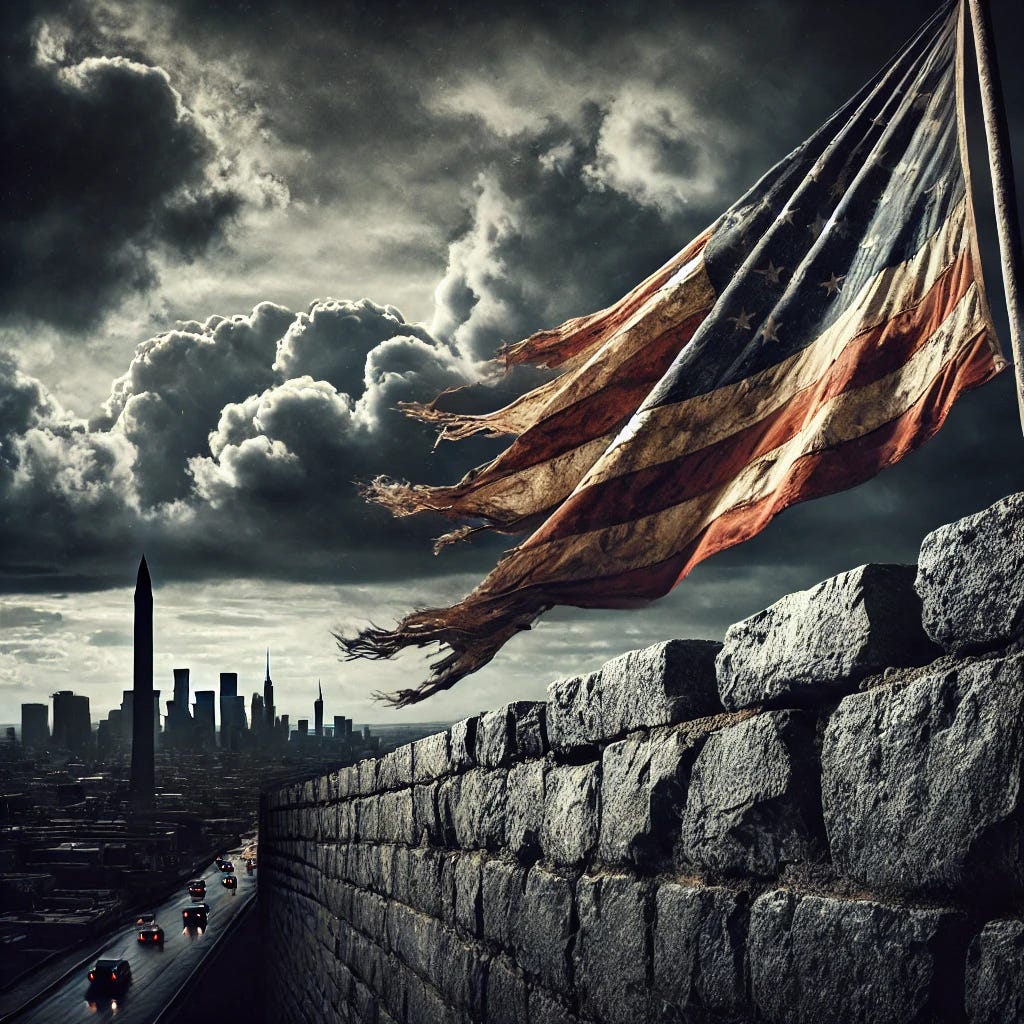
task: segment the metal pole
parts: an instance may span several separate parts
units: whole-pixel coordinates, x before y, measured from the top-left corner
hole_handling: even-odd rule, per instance
[[[1000,79],[990,17],[986,0],[967,0],[971,17],[984,121],[987,139],[993,198],[998,236],[1019,410],[1024,429],[1024,359],[1022,355],[1021,329],[1022,321],[1021,298],[1022,289],[1021,280],[1022,250],[1008,129],[1002,98]]]

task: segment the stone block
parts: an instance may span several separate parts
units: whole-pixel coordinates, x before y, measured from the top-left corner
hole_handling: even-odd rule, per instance
[[[585,1024],[579,1018],[572,1014],[564,1004],[550,994],[540,989],[531,988],[528,995],[528,1019],[531,1024]]]
[[[781,703],[819,704],[856,690],[858,681],[892,666],[917,666],[934,659],[940,653],[927,638],[921,623],[921,605],[914,588],[915,567],[902,565],[865,565],[836,576],[809,589],[787,595],[768,608],[728,628],[717,664],[719,694],[726,709],[735,710],[759,704],[777,705]]]
[[[925,537],[920,550],[916,588],[922,600],[924,625],[929,635],[946,650],[956,654],[1002,646],[1024,635],[1024,493],[1016,493],[1002,499],[984,511],[939,528]]]
[[[572,956],[575,973],[575,987],[582,1012],[609,1024],[633,1024],[638,1020],[649,1020],[651,1013],[648,973],[651,968],[651,939],[652,897],[648,886],[625,876],[606,875],[594,878],[582,876],[577,883],[578,933]]]
[[[663,1015],[673,1020],[689,1020],[701,1011],[731,1019],[753,1013],[745,994],[745,955],[748,914],[747,897],[724,888],[670,884],[659,886],[656,896],[653,961],[653,1002]]]
[[[811,712],[776,711],[762,714],[711,734],[694,763],[684,812],[680,848],[685,860],[706,870],[728,876],[775,876],[787,862],[812,860],[819,856],[825,845],[821,816],[818,761],[814,747],[815,717]]]
[[[546,777],[544,811],[541,835],[541,845],[545,859],[552,865],[570,867],[578,865],[587,860],[596,846],[599,825],[598,802],[600,775],[599,762],[578,766],[558,766],[550,768]]]
[[[616,739],[639,729],[674,724],[722,712],[715,679],[715,658],[722,645],[714,641],[673,639],[642,649],[628,652],[605,663],[599,672],[555,682],[548,690],[547,727],[551,749],[563,754]]]
[[[442,911],[441,866],[443,855],[431,849],[413,849],[408,852],[408,875],[406,881],[409,905],[423,913],[439,919]]]
[[[572,882],[534,866],[527,874],[521,912],[515,922],[517,961],[528,975],[538,980],[547,989],[566,995],[571,994],[571,979],[569,959],[569,948],[575,933],[572,926],[575,909]]]
[[[427,783],[443,777],[451,771],[451,750],[448,730],[416,740],[412,745],[413,751],[413,781],[418,784]]]
[[[453,879],[454,885],[454,922],[456,927],[471,938],[480,938],[482,925],[481,914],[481,878],[483,859],[480,854],[462,853],[455,858]]]
[[[481,715],[478,722],[476,738],[476,760],[481,766],[492,767],[506,766],[526,758],[543,756],[547,749],[545,725],[545,706],[543,702],[529,701],[517,701]]]
[[[498,956],[491,959],[488,968],[486,995],[486,1011],[484,1017],[488,1024],[524,1024],[527,1020],[527,989],[524,977],[515,964],[506,958]]]
[[[365,797],[373,795],[376,791],[377,758],[368,758],[358,762],[356,767],[358,771],[358,791],[360,795]]]
[[[598,857],[606,864],[633,864],[642,868],[652,868],[670,859],[680,828],[692,766],[703,743],[703,737],[674,730],[660,730],[643,739],[631,738],[607,745],[602,756]]]
[[[377,798],[379,805],[379,833],[382,842],[412,845],[416,840],[416,832],[414,824],[413,791],[409,788],[383,794]]]
[[[483,865],[481,884],[481,904],[482,936],[485,941],[509,951],[514,950],[517,924],[521,910],[526,878],[526,873],[520,866],[489,858]]]
[[[451,770],[455,772],[463,772],[475,766],[476,735],[479,716],[473,716],[455,723],[449,730],[450,746]]]
[[[880,687],[846,698],[829,719],[822,747],[822,790],[825,819],[833,859],[840,869],[868,885],[916,891],[961,889],[984,895],[997,904],[1024,888],[1024,798],[1020,768],[1024,750],[1024,654],[960,665],[893,687]]]
[[[506,771],[502,769],[475,768],[441,783],[438,795],[439,813],[448,842],[461,849],[500,849],[505,839],[505,819]]]
[[[377,773],[375,783],[377,791],[387,791],[412,785],[413,779],[413,750],[411,744],[406,744],[380,757],[377,762]]]
[[[1024,1021],[1024,921],[1017,919],[1000,919],[989,922],[970,944],[967,963],[966,984],[967,1020],[972,1024],[1001,1024]]]
[[[438,802],[438,782],[432,782],[427,784],[417,785],[412,788],[414,842],[436,846],[443,846],[445,842],[445,832],[440,821]]]
[[[774,1024],[925,1024],[962,1019],[964,962],[967,940],[964,917],[952,910],[895,908],[874,902],[799,895],[785,891],[771,891],[762,895],[752,904],[748,945],[753,1000],[764,1019]]]
[[[533,760],[514,765],[509,770],[507,782],[506,833],[507,852],[524,863],[531,863],[539,857],[541,852],[540,840],[544,814],[545,778],[547,767],[543,760]]]

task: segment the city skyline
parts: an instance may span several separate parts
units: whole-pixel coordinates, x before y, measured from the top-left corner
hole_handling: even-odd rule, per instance
[[[312,15],[305,3],[170,4],[163,0],[39,0],[4,8],[5,108],[17,114],[0,192],[0,231],[16,268],[0,288],[0,720],[16,721],[21,703],[67,688],[89,694],[96,707],[112,706],[131,682],[130,589],[143,550],[155,580],[154,667],[158,687],[170,691],[173,668],[189,664],[196,679],[238,670],[246,694],[261,687],[265,647],[281,652],[276,703],[305,707],[308,683],[322,677],[327,700],[362,722],[452,720],[517,699],[541,699],[551,681],[595,669],[612,656],[671,637],[720,639],[728,626],[792,592],[865,562],[913,562],[924,533],[1024,487],[1024,451],[1010,374],[961,399],[936,439],[865,486],[789,510],[757,538],[702,565],[667,598],[641,611],[554,611],[469,681],[419,707],[395,712],[372,699],[422,680],[433,652],[414,652],[391,662],[339,662],[332,630],[350,635],[371,621],[386,628],[412,607],[445,607],[468,593],[516,537],[478,537],[433,556],[431,540],[453,524],[393,518],[362,500],[356,483],[384,474],[429,484],[451,484],[503,446],[485,439],[442,445],[396,407],[489,376],[498,346],[613,302],[703,229],[850,97],[935,8],[930,0],[893,5],[867,0],[853,14],[806,0],[669,3],[653,0],[595,10],[522,4],[417,12],[405,5],[344,3]],[[1003,344],[1007,344],[982,130],[971,93],[972,163],[988,291]],[[1010,57],[1024,17],[1019,4],[992,3],[1012,143],[1024,153],[1024,69]],[[495,407],[535,383],[517,376],[451,400],[478,411]]]

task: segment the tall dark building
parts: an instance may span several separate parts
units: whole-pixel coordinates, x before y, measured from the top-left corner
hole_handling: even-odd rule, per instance
[[[155,783],[154,752],[153,625],[153,599],[151,577],[144,556],[139,567],[135,592],[133,707],[130,795],[133,809],[140,811],[151,809],[154,803]]]
[[[165,728],[165,740],[169,746],[184,748],[192,745],[193,738],[193,723],[188,706],[190,675],[189,668],[173,668],[174,684],[173,698],[167,705],[168,710]]]
[[[89,752],[91,745],[91,724],[88,697],[77,695],[70,691],[60,691],[52,695],[53,703],[53,745],[58,748],[72,751],[81,754]]]
[[[205,749],[212,749],[216,746],[215,691],[207,690],[203,691],[196,691],[195,696],[194,710],[195,724],[199,745]]]
[[[38,703],[22,703],[21,708],[21,741],[24,748],[40,750],[44,749],[48,746],[50,737],[49,728],[49,710],[47,705]]]
[[[234,720],[235,700],[237,696],[237,673],[231,672],[221,672],[219,679],[220,732],[220,744],[223,749],[231,749],[231,734],[238,729]]]
[[[323,739],[324,705],[322,693],[322,687],[318,679],[318,690],[319,694],[317,699],[314,703],[314,728],[315,736],[319,739]]]
[[[264,682],[263,705],[266,725],[268,733],[272,732],[275,722],[274,687],[270,676],[269,665],[269,648],[266,655],[266,674]],[[252,725],[255,729],[255,720]]]

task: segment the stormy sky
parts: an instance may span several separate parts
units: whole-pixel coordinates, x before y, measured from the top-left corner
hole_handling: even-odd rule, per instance
[[[392,713],[369,698],[420,678],[426,659],[413,654],[389,663],[338,663],[331,633],[458,599],[488,571],[503,547],[492,539],[430,553],[443,521],[396,520],[360,499],[354,482],[378,475],[449,484],[499,450],[493,441],[434,445],[434,432],[397,413],[395,405],[489,377],[498,345],[608,304],[678,250],[837,108],[932,11],[932,4],[794,0],[525,4],[317,3],[312,0],[23,0],[0,8],[0,150],[0,721],[17,721],[20,705],[67,687],[91,696],[94,719],[103,716],[131,683],[131,585],[144,550],[156,585],[156,686],[169,691],[172,666],[190,666],[195,688],[213,688],[218,671],[237,671],[246,695],[259,687],[268,646],[281,711],[305,717],[322,678],[327,712],[369,721],[454,718],[513,699],[540,698],[551,679],[594,668],[609,656],[671,636],[720,637],[728,624],[799,588],[866,561],[913,561],[923,533],[1024,487],[1024,452],[1010,373],[962,399],[937,439],[868,485],[785,512],[758,539],[704,563],[666,599],[640,612],[552,612],[482,672],[423,706]],[[1011,0],[991,2],[1017,165],[1024,163],[1024,75],[1015,56],[1024,17]],[[998,325],[1007,343],[980,119],[974,118],[974,174],[988,284]],[[537,381],[520,374],[460,397],[464,408],[491,409]]]

